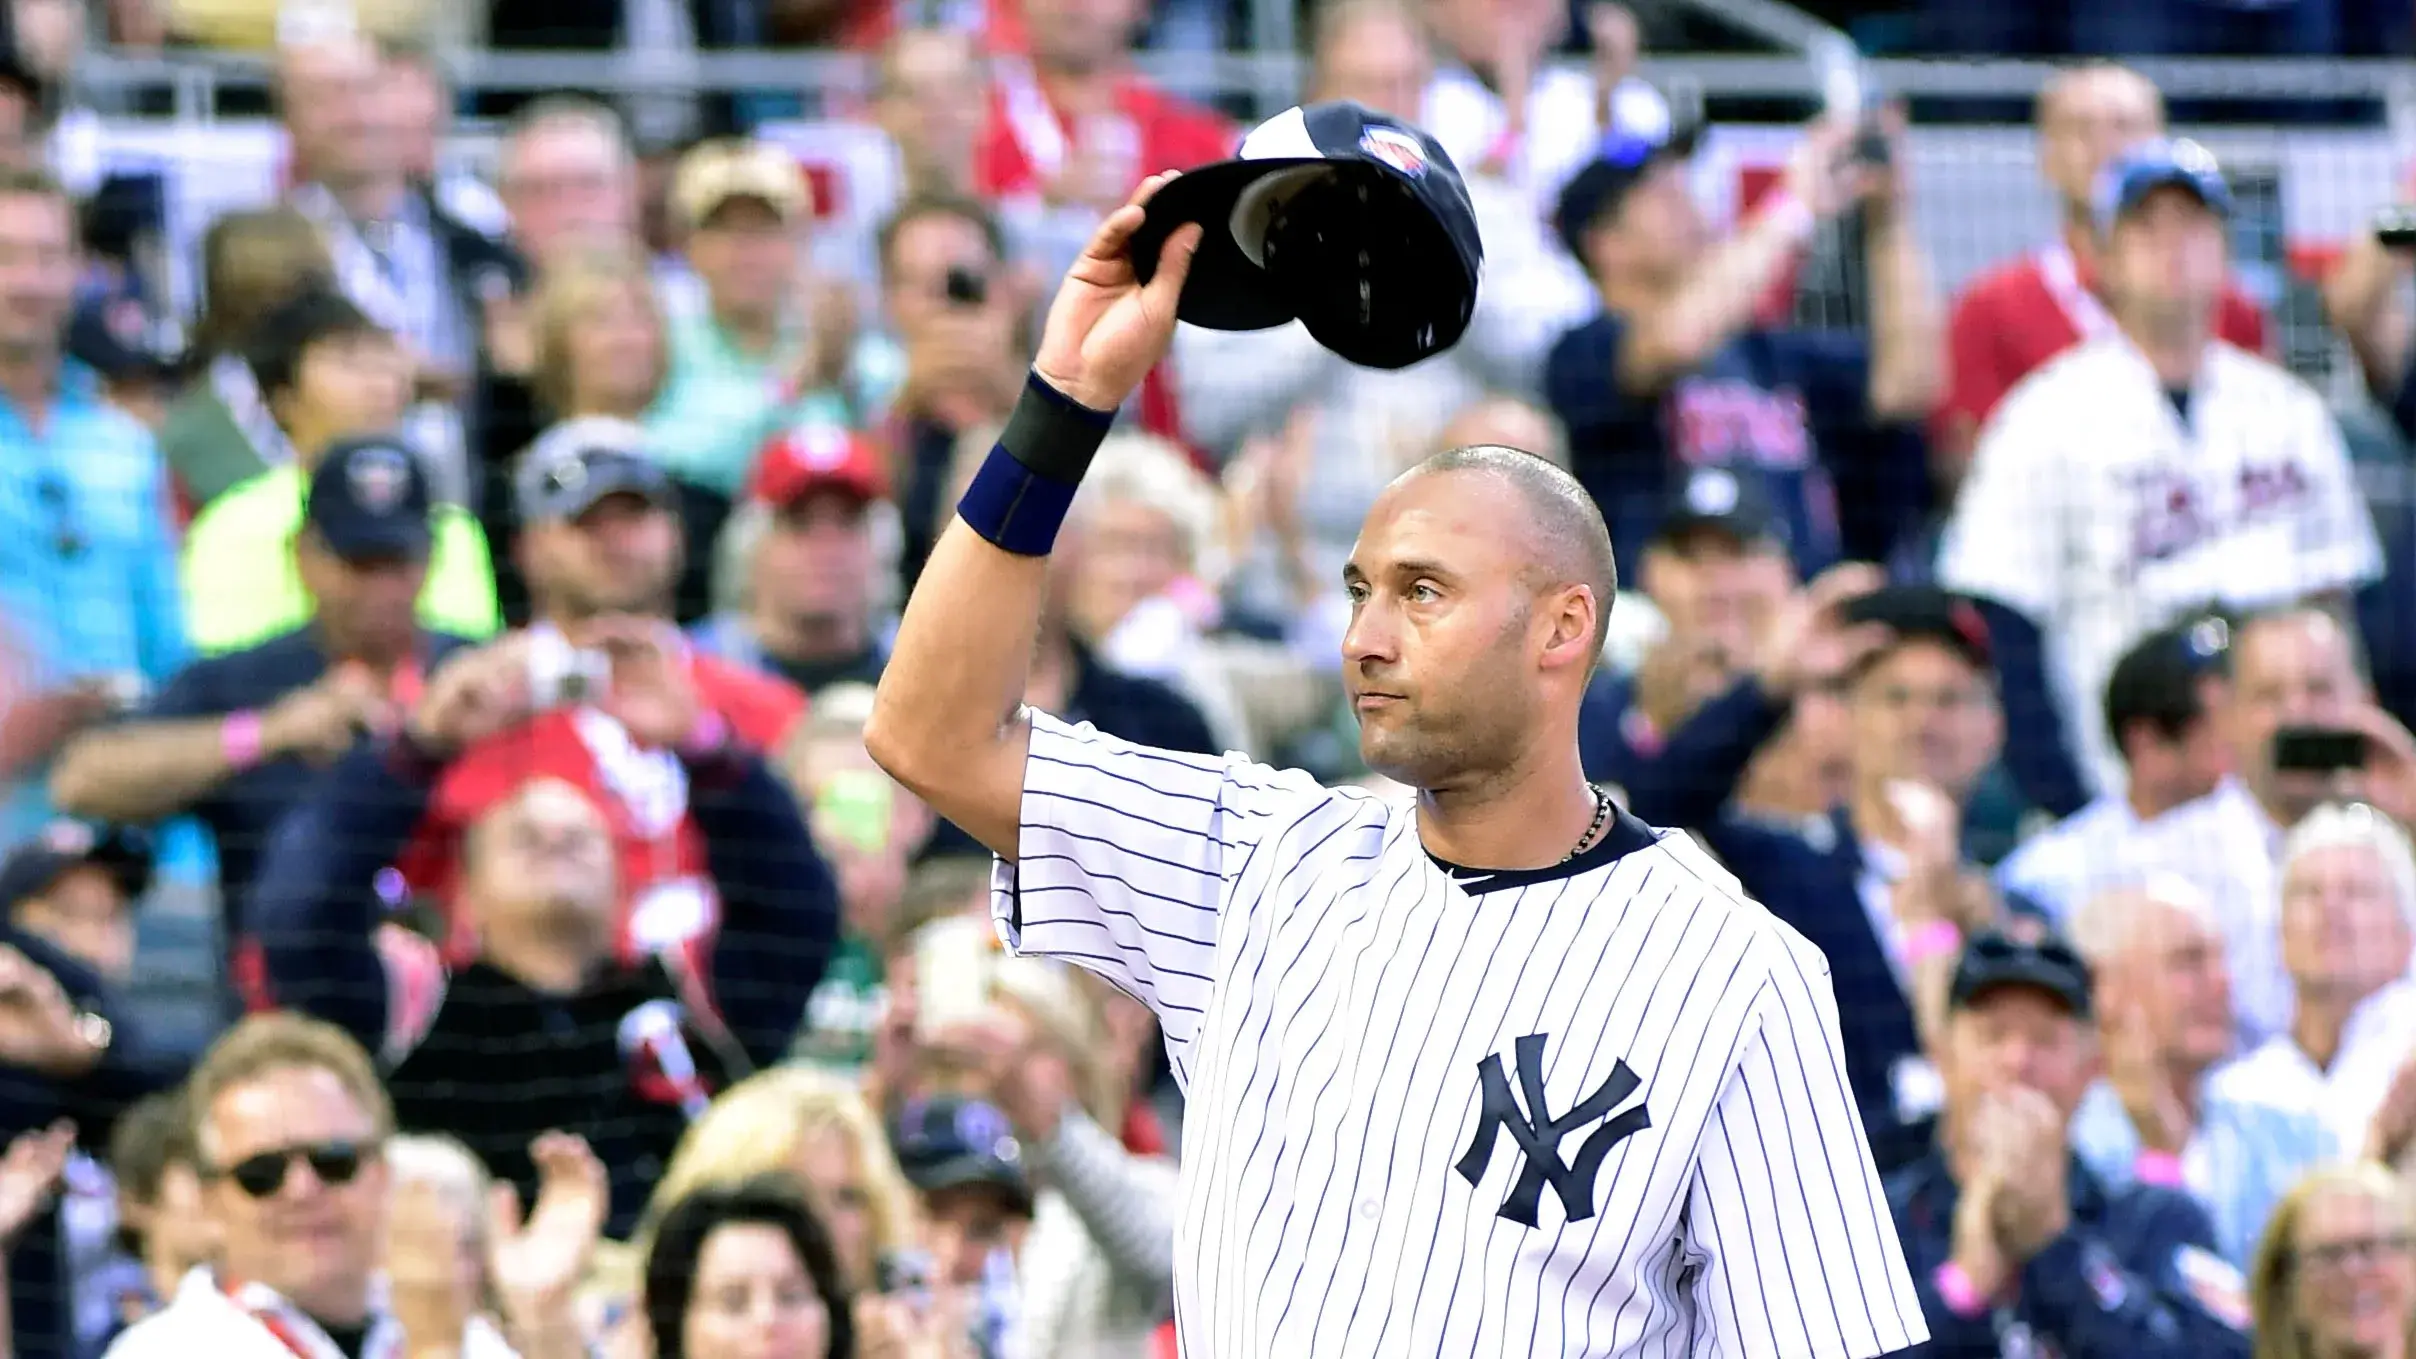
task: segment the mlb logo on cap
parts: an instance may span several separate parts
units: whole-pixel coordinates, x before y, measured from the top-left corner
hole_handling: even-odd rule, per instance
[[[344,468],[354,502],[366,512],[379,515],[392,513],[403,501],[412,481],[410,461],[401,451],[390,447],[376,446],[359,450]]]
[[[1427,161],[1423,150],[1415,138],[1403,132],[1387,127],[1370,127],[1361,136],[1361,149],[1371,156],[1410,176],[1421,177],[1426,173]]]

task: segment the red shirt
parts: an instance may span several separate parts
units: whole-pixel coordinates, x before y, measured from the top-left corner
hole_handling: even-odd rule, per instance
[[[2021,380],[2072,345],[2113,326],[2094,290],[2095,279],[2066,251],[2059,247],[2021,257],[1974,280],[1956,301],[1949,324],[1950,390],[1936,422],[1941,450],[1959,458],[1967,454],[1978,431],[1999,401]],[[2219,303],[2217,337],[2246,350],[2264,352],[2267,323],[2258,306],[2235,288],[2227,288]]]
[[[616,839],[622,886],[620,949],[625,960],[710,933],[719,908],[710,883],[702,838],[687,814],[685,773],[669,753],[636,750],[618,723],[591,708],[556,709],[474,745],[445,769],[426,814],[397,867],[412,886],[450,907],[462,835],[478,817],[532,778],[556,777],[588,793],[604,812]],[[723,715],[737,739],[759,749],[775,750],[807,706],[803,695],[787,682],[691,650],[689,668],[704,706]],[[447,953],[458,964],[475,956],[476,947],[465,923],[455,919]]]

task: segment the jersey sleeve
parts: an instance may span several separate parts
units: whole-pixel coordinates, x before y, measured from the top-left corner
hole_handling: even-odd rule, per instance
[[[1026,764],[1016,861],[998,863],[993,882],[993,913],[1003,942],[1018,955],[1051,956],[1089,968],[1152,1007],[1171,1044],[1185,1042],[1206,1006],[1218,937],[1229,906],[1229,887],[1255,845],[1279,832],[1327,794],[1305,774],[1259,766],[1237,755],[1211,757],[1151,749],[1035,712]]]
[[[2068,522],[2062,498],[2080,489],[2066,485],[2055,443],[2059,436],[2053,393],[2027,384],[2010,395],[1983,428],[1939,550],[1938,581],[1944,588],[1996,601],[2044,626],[2055,618]]]
[[[1704,1134],[1685,1218],[1696,1305],[1724,1354],[1866,1359],[1923,1343],[1929,1335],[1844,1071],[1839,1025],[1825,962],[1793,952],[1774,965],[1736,1065]]]

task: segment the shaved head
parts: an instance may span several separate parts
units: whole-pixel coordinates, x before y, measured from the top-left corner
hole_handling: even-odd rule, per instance
[[[1599,506],[1573,475],[1532,453],[1499,444],[1481,444],[1452,449],[1429,457],[1405,474],[1412,477],[1449,473],[1474,473],[1495,477],[1518,495],[1529,513],[1522,521],[1524,574],[1531,589],[1537,594],[1575,584],[1588,586],[1595,604],[1594,652],[1599,657],[1619,585],[1611,537]]]

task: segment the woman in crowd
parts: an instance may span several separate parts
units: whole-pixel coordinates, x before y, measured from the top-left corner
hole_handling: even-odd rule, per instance
[[[680,1200],[663,1215],[644,1263],[644,1314],[652,1335],[654,1359],[852,1359],[857,1353],[849,1290],[843,1280],[830,1239],[796,1190],[779,1179],[759,1179],[733,1186],[702,1188]]]
[[[493,1298],[487,1269],[489,1202],[492,1182],[487,1169],[467,1147],[448,1135],[399,1134],[386,1145],[386,1157],[393,1193],[430,1191],[441,1204],[460,1235],[455,1243],[463,1294],[478,1301],[480,1311],[493,1311]]]
[[[258,321],[297,293],[336,287],[332,258],[314,223],[296,211],[281,207],[233,212],[217,219],[204,236],[202,255],[206,308],[193,330],[188,357],[200,368],[190,387],[170,407],[159,438],[162,453],[189,508],[196,511],[224,491],[270,467],[289,463],[294,455],[244,356],[244,347]]]
[[[2257,1252],[2250,1284],[2257,1359],[2407,1359],[2416,1354],[2416,1219],[2401,1183],[2384,1167],[2370,1163],[2319,1171],[2303,1179],[2276,1207]]]

